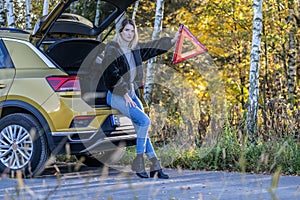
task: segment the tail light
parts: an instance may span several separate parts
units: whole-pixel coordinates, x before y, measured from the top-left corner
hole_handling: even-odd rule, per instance
[[[77,76],[56,76],[52,77],[48,77],[46,78],[51,87],[57,92],[75,91],[80,91],[80,87],[79,80]]]

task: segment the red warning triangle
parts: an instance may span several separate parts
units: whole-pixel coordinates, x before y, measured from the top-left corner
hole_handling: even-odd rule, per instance
[[[206,47],[200,43],[200,41],[185,27],[182,23],[179,28],[179,31],[180,35],[178,41],[176,42],[175,51],[173,55],[172,64],[176,64],[183,61],[196,56],[207,52],[208,51]],[[192,49],[190,49],[183,53],[182,51],[183,49],[185,39],[186,39],[191,43],[193,44]]]

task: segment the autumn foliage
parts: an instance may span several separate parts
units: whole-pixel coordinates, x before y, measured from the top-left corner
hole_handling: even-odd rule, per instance
[[[247,132],[245,126],[247,107],[249,80],[249,75],[253,14],[252,1],[242,0],[205,0],[201,1],[191,0],[186,1],[174,0],[165,0],[163,27],[172,34],[176,32],[179,24],[184,24],[198,39],[208,49],[208,53],[175,65],[171,65],[172,52],[160,57],[158,63],[166,69],[158,72],[165,75],[160,77],[160,84],[154,89],[151,114],[153,119],[152,133],[156,142],[164,145],[175,140],[178,141],[183,138],[193,141],[191,147],[200,146],[206,143],[207,136],[213,136],[220,137],[220,134],[230,135],[237,140],[238,147],[244,145],[238,138],[244,138]],[[298,1],[290,0],[268,0],[263,2],[263,25],[260,61],[259,86],[258,141],[280,141],[286,137],[295,139],[295,148],[299,148],[300,132],[300,56],[300,37],[298,28],[300,24],[300,6]],[[153,27],[155,8],[155,1],[140,0],[139,7],[135,18],[138,26],[143,30]],[[32,24],[41,14],[43,1],[33,1],[32,18]],[[22,2],[14,7],[18,16],[17,27],[24,28],[24,17],[22,17],[24,5]],[[141,38],[150,33],[145,31],[141,34]],[[128,16],[132,12],[133,7],[128,9]],[[176,88],[177,92],[170,90],[170,88]],[[171,79],[173,84],[166,85]],[[56,2],[51,1],[51,8]],[[228,146],[221,146],[221,151]],[[252,156],[250,152],[244,156]],[[224,164],[224,169],[229,167]],[[217,122],[223,119],[223,123]],[[215,129],[218,133],[215,136]],[[227,143],[228,138],[224,138]],[[183,101],[182,94],[185,98]]]

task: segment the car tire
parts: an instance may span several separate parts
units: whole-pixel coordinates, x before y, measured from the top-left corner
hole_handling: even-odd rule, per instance
[[[12,176],[18,171],[21,171],[24,177],[33,177],[38,175],[42,172],[49,157],[49,151],[46,140],[44,132],[42,127],[34,117],[28,114],[17,113],[11,114],[4,117],[0,120],[0,173],[6,173]]]
[[[84,154],[76,155],[76,158],[81,162],[87,166],[92,167],[101,167],[105,165],[108,165],[113,164],[119,161],[123,156],[126,150],[126,147],[122,147],[114,150],[104,151],[96,153],[90,154]]]

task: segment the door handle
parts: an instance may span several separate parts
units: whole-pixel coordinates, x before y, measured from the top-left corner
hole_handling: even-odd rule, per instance
[[[4,84],[0,84],[0,89],[2,89],[6,87],[6,85]]]

